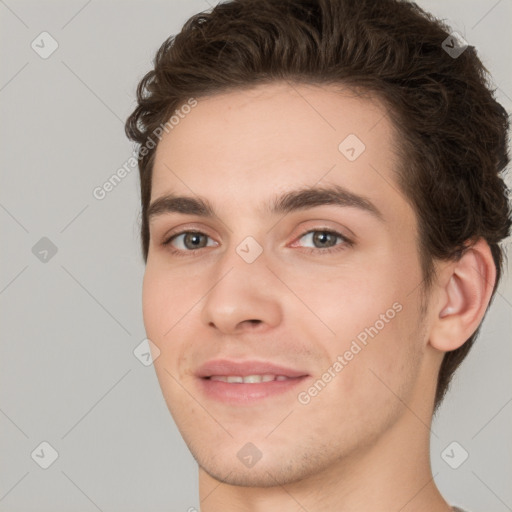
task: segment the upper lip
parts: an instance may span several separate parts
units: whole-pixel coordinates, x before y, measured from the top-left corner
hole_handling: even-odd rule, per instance
[[[214,376],[235,376],[266,375],[264,374],[280,375],[288,377],[299,377],[308,375],[307,372],[293,369],[267,362],[246,360],[244,361],[232,361],[224,359],[210,360],[198,368],[196,375],[202,378]]]

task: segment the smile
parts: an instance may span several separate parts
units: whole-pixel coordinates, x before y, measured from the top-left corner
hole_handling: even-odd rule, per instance
[[[292,377],[289,377],[282,375],[265,374],[263,375],[233,376],[226,376],[214,375],[208,378],[212,380],[230,383],[247,383],[251,384],[258,383],[274,381],[283,381],[288,380]]]

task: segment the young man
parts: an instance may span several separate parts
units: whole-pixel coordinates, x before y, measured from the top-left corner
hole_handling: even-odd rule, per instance
[[[146,267],[143,291],[143,315],[158,378],[169,409],[199,467],[199,488],[203,511],[356,511],[447,512],[454,509],[444,500],[433,481],[429,458],[429,435],[433,413],[446,392],[452,374],[468,352],[499,282],[502,258],[499,242],[508,235],[511,223],[505,185],[499,174],[507,164],[507,115],[487,88],[485,71],[474,49],[411,3],[392,0],[233,0],[190,19],[178,36],[163,42],[152,69],[138,85],[138,106],[126,123],[127,136],[139,143],[142,209],[142,244]]]

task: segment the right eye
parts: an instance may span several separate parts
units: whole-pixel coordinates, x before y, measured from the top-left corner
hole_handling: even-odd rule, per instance
[[[209,246],[202,242],[211,237],[199,231],[182,231],[174,234],[165,241],[162,245],[171,247],[171,253],[182,255],[187,252],[197,252],[197,250]],[[181,247],[176,248],[176,244]]]

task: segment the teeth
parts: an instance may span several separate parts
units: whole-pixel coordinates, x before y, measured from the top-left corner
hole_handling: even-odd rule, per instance
[[[263,375],[252,375],[241,377],[243,376],[220,376],[216,375],[209,378],[213,380],[230,383],[257,383],[273,381],[274,380],[279,381],[288,380],[288,377],[280,375],[265,374]]]
[[[261,383],[262,381],[262,376],[260,375],[251,375],[243,378],[243,382],[246,383]]]

